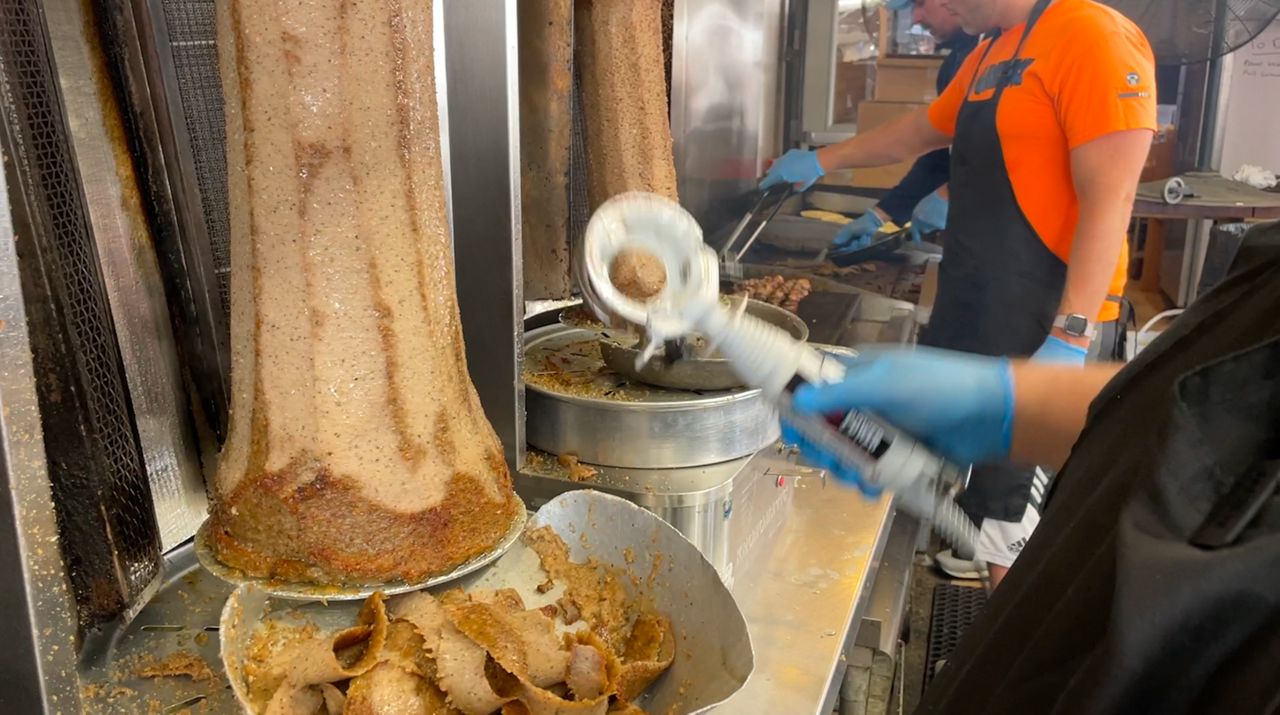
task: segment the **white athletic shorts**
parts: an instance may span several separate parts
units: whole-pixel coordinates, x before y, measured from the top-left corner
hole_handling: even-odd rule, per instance
[[[1021,519],[1015,522],[984,518],[979,525],[980,532],[974,559],[992,565],[1007,567],[1011,566],[1040,522],[1041,510],[1049,480],[1044,471],[1037,467],[1033,476],[1029,500]]]

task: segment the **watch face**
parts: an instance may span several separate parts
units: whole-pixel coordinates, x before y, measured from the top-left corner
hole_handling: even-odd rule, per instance
[[[1078,337],[1083,337],[1087,333],[1089,324],[1088,319],[1081,315],[1073,315],[1066,316],[1064,323],[1064,331],[1070,335]]]

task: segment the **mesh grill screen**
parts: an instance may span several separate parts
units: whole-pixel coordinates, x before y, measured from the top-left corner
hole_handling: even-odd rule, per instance
[[[163,8],[186,127],[190,139],[205,223],[210,241],[223,311],[229,313],[229,274],[230,268],[228,203],[226,182],[225,127],[223,112],[223,99],[215,41],[216,25],[214,0],[163,0]]]
[[[34,229],[20,245],[25,295],[32,315],[32,340],[51,479],[63,548],[84,627],[109,619],[125,608],[152,582],[159,565],[159,541],[145,468],[133,422],[120,355],[96,251],[64,123],[60,96],[52,69],[43,18],[37,0],[0,0],[0,89],[29,220]]]
[[[579,73],[575,63],[573,74],[573,82],[571,116],[569,215],[570,241],[571,253],[574,261],[578,261],[578,247],[582,245],[582,240],[592,212],[588,196],[588,170],[585,114],[582,108],[582,99]]]
[[[924,680],[926,687],[937,673],[939,662],[948,658],[958,645],[967,628],[977,619],[988,601],[984,588],[963,586],[947,583],[940,583],[934,587]]]
[[[667,85],[668,108],[670,108],[672,79],[674,34],[674,10],[675,0],[663,0],[662,7],[663,44],[664,50],[665,74]]]

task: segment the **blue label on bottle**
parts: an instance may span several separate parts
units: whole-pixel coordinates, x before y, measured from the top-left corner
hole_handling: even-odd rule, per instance
[[[840,432],[849,438],[874,457],[880,458],[887,452],[891,445],[891,441],[883,428],[866,415],[857,411],[851,411],[845,417],[840,426]]]

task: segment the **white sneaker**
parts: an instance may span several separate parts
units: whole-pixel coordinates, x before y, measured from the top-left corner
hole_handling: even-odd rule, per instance
[[[962,559],[954,555],[952,549],[947,549],[938,552],[934,557],[935,562],[942,571],[955,579],[968,580],[979,580],[981,576],[980,569],[975,561]]]

